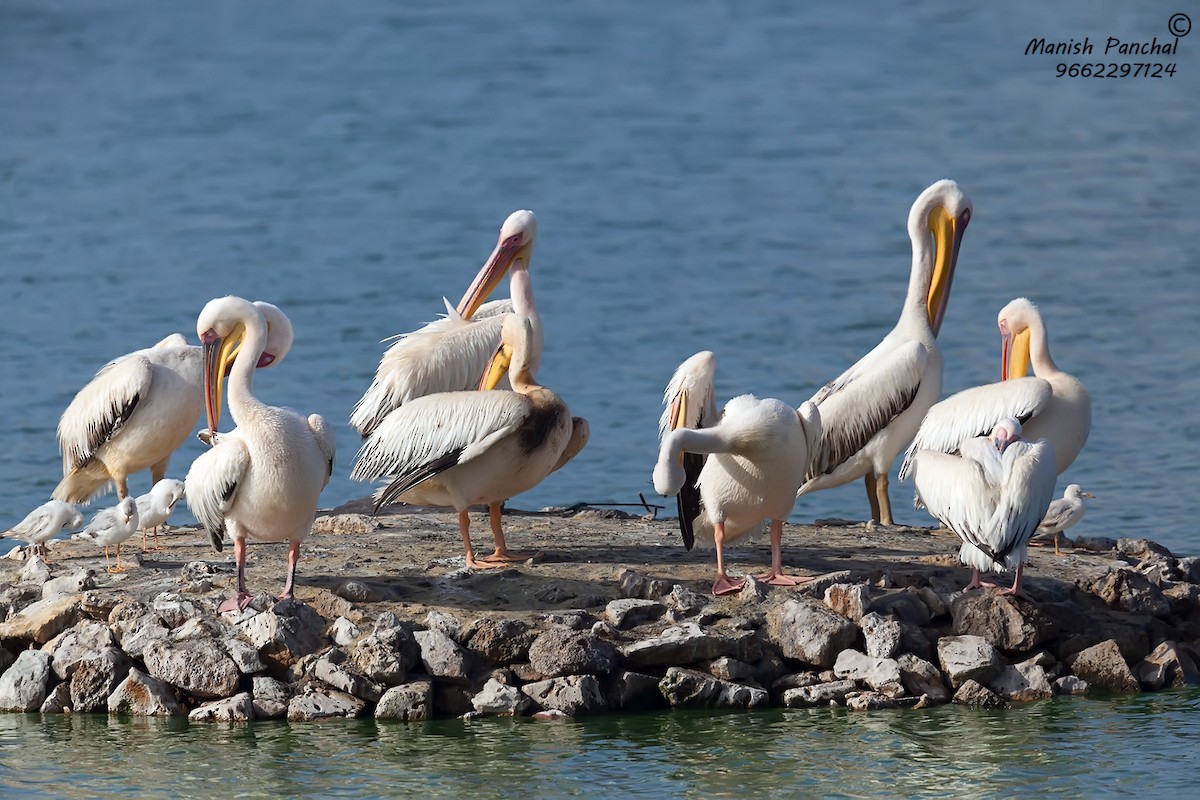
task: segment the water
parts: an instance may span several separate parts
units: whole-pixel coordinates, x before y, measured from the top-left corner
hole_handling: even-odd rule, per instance
[[[456,300],[492,246],[498,225],[514,208],[534,208],[541,224],[532,277],[548,335],[541,377],[592,423],[593,441],[571,465],[513,503],[518,506],[633,500],[649,488],[661,387],[680,360],[703,347],[717,352],[719,396],[751,391],[797,403],[873,346],[896,320],[909,273],[906,210],[922,188],[944,175],[957,179],[976,204],[942,334],[947,392],[999,378],[995,314],[1012,296],[1028,295],[1043,307],[1058,364],[1082,378],[1094,395],[1094,430],[1078,461],[1064,477],[1098,494],[1077,534],[1150,536],[1185,554],[1198,551],[1191,505],[1198,492],[1200,349],[1195,347],[1200,243],[1195,222],[1200,34],[1181,40],[1173,79],[1055,79],[1055,58],[1022,55],[1030,37],[1160,39],[1177,3],[930,4],[918,11],[885,3],[804,7],[790,2],[602,3],[380,3],[145,4],[9,0],[0,9],[0,335],[6,343],[0,397],[0,520],[14,521],[46,497],[60,475],[53,426],[73,394],[104,361],[179,330],[193,337],[195,316],[208,298],[228,293],[276,301],[294,318],[298,340],[286,363],[255,380],[265,400],[322,413],[339,427],[339,463],[322,503],[329,507],[367,492],[347,477],[357,441],[344,420],[372,376],[385,337],[433,318],[444,294]],[[872,736],[905,741],[908,720],[933,720],[921,735],[948,765],[963,742],[949,721],[989,720],[986,735],[1021,737],[1024,721],[1065,708],[1060,737],[1078,754],[1101,750],[1134,725],[1124,707],[1082,702],[976,718],[956,711],[841,719],[861,737],[823,739],[807,715],[764,717],[668,717],[724,726],[747,763],[778,770],[813,751],[812,772],[836,766],[828,788],[868,779]],[[619,722],[572,725],[578,740],[545,742],[558,755],[536,768],[568,770],[600,762],[575,744],[629,736]],[[298,753],[330,729],[257,728],[237,739],[249,753]],[[865,515],[863,489],[855,484],[802,499],[794,519]],[[1170,776],[1150,766],[1100,759],[1095,783],[1117,791],[1122,769],[1164,783]],[[691,785],[688,770],[647,769],[647,781],[666,794]],[[76,719],[45,728],[60,748],[93,723]],[[897,485],[892,495],[900,522],[928,523]],[[122,779],[150,780],[157,763],[134,753]],[[804,743],[782,759],[764,760],[758,749],[785,737]],[[171,474],[182,476],[201,446],[192,442],[174,458]],[[1040,775],[1080,775],[1066,759],[1039,763]],[[995,767],[998,794],[1030,776]],[[405,729],[379,728],[378,739],[417,747]],[[1165,699],[1161,731],[1187,720]],[[33,736],[42,724],[6,718],[15,735]]]

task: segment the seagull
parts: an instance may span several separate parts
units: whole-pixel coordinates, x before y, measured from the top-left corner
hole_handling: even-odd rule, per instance
[[[165,478],[156,482],[149,492],[136,498],[140,528],[142,535],[142,546],[143,552],[147,551],[146,542],[146,530],[153,529],[154,534],[154,550],[162,550],[157,539],[159,526],[165,525],[177,502],[184,497],[184,482],[179,480]]]
[[[0,538],[14,537],[25,540],[34,546],[34,551],[39,553],[48,564],[48,550],[45,543],[61,530],[75,528],[82,524],[83,516],[73,505],[59,500],[50,500],[30,512],[21,522],[2,534]]]
[[[1071,484],[1066,487],[1064,496],[1051,502],[1047,511],[1037,530],[1036,536],[1053,535],[1055,555],[1061,556],[1066,554],[1061,552],[1059,545],[1060,534],[1080,521],[1086,512],[1082,498],[1095,498],[1094,494],[1083,491],[1079,484]]]
[[[139,520],[136,499],[127,496],[117,506],[98,512],[85,530],[78,534],[76,538],[91,540],[105,547],[106,572],[111,573],[125,572],[120,560],[120,544],[132,536],[139,529]],[[112,566],[109,556],[109,545],[116,545],[116,566]]]

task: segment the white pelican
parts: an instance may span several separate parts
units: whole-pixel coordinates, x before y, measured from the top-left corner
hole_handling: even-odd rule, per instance
[[[151,491],[136,498],[139,518],[139,529],[142,534],[142,549],[146,552],[146,530],[153,529],[154,534],[154,550],[161,550],[157,538],[159,526],[165,525],[177,502],[184,497],[185,487],[183,482],[175,479],[162,479],[153,485]]]
[[[888,492],[888,475],[895,457],[912,438],[926,412],[937,400],[941,392],[943,360],[935,339],[944,317],[962,236],[971,218],[972,204],[954,181],[941,180],[924,190],[911,207],[907,226],[912,246],[912,266],[907,295],[898,323],[877,346],[811,398],[821,411],[822,434],[800,494],[841,485],[864,476],[872,518],[886,525],[894,524]]]
[[[280,600],[293,597],[295,571],[301,541],[310,533],[319,495],[331,475],[335,449],[333,432],[320,415],[306,416],[292,409],[265,405],[252,394],[253,367],[263,354],[268,334],[264,315],[252,304],[236,296],[210,300],[198,317],[197,330],[205,352],[204,396],[209,430],[218,431],[222,388],[228,363],[241,342],[241,351],[229,375],[229,409],[237,428],[214,438],[214,446],[194,461],[185,479],[185,493],[190,510],[207,530],[214,548],[222,550],[222,535],[227,529],[233,541],[237,571],[237,594],[219,606],[218,612],[245,608],[250,599],[244,576],[247,537],[266,542],[289,541],[287,578]]]
[[[105,547],[106,571],[110,573],[124,572],[120,557],[120,544],[127,540],[138,530],[139,520],[136,500],[131,497],[125,497],[115,507],[102,510],[95,515],[85,530],[76,535],[76,538],[91,540]],[[109,546],[116,545],[116,562],[115,567],[110,563]]]
[[[368,437],[391,411],[416,398],[436,393],[475,389],[488,362],[498,346],[503,318],[508,312],[531,314],[532,307],[515,288],[517,280],[529,281],[527,273],[537,232],[537,219],[531,211],[519,210],[510,214],[502,226],[496,246],[456,308],[451,309],[447,300],[447,316],[410,333],[400,335],[382,357],[371,385],[353,409],[350,422],[364,438]],[[511,268],[513,288],[510,301],[483,302]],[[540,362],[542,331],[540,320],[534,317],[534,334],[537,344],[530,369],[535,375]]]
[[[48,550],[45,543],[61,530],[78,527],[82,524],[83,516],[73,505],[57,500],[50,500],[33,510],[19,523],[3,533],[0,538],[16,537],[32,544],[35,552],[39,552],[48,563]]]
[[[1014,418],[999,421],[989,436],[972,438],[961,442],[955,455],[926,450],[918,451],[912,459],[916,507],[926,506],[929,513],[955,532],[963,540],[959,559],[974,570],[967,590],[984,585],[980,579],[980,570],[1000,571],[1006,568],[1016,570],[1012,588],[1001,590],[1000,594],[1017,594],[1020,590],[1028,542],[1034,534],[1048,507],[1053,494],[1055,480],[1053,447],[1043,439],[1033,443],[1021,439],[1021,425]]]
[[[1050,356],[1045,326],[1036,306],[1026,298],[1018,298],[1007,304],[998,314],[998,324],[1002,337],[1002,381],[961,391],[938,403],[930,409],[910,447],[900,471],[901,480],[906,476],[913,453],[921,449],[951,453],[963,439],[984,435],[1002,418],[1011,417],[1021,422],[1027,439],[1044,438],[1052,445],[1056,456],[1056,471],[1059,475],[1072,464],[1089,436],[1091,421],[1091,405],[1088,393],[1081,382],[1073,376],[1060,370]],[[1031,360],[1037,377],[1026,375]]]
[[[578,452],[587,439],[587,422],[571,417],[567,406],[556,393],[536,383],[533,367],[540,343],[530,314],[515,313],[504,316],[500,346],[480,388],[492,389],[499,380],[507,359],[513,391],[447,392],[414,399],[389,413],[360,448],[351,478],[367,481],[387,477],[391,483],[377,492],[376,511],[385,504],[397,501],[422,505],[449,506],[458,511],[467,567],[490,568],[528,557],[508,552],[501,524],[500,504],[507,498],[534,487]],[[477,559],[470,539],[468,506],[487,503],[496,552],[484,559]]]
[[[1064,496],[1051,502],[1045,515],[1038,527],[1036,536],[1053,536],[1055,555],[1065,555],[1061,552],[1059,542],[1061,533],[1079,522],[1085,514],[1085,506],[1082,498],[1095,498],[1094,494],[1083,491],[1079,484],[1071,484],[1066,487]]]
[[[745,580],[731,580],[725,571],[723,546],[758,528],[765,518],[770,520],[771,570],[755,577],[771,585],[796,586],[813,579],[788,576],[783,572],[781,550],[783,522],[791,511],[821,429],[820,413],[812,402],[806,402],[797,410],[778,400],[745,394],[728,400],[719,419],[715,415],[713,401],[714,355],[704,350],[686,360],[675,372],[664,394],[665,409],[660,422],[660,454],[652,476],[656,491],[664,495],[679,494],[681,533],[689,550],[696,532],[716,549],[717,578],[712,587],[713,595],[731,594],[743,588]],[[685,462],[686,454],[700,455],[700,461]]]
[[[165,476],[171,455],[195,428],[203,407],[203,348],[189,344],[181,334],[172,334],[152,347],[125,355],[108,363],[76,395],[59,420],[57,435],[63,462],[63,479],[51,494],[57,499],[73,503],[86,503],[113,481],[120,500],[128,496],[127,477],[149,467],[155,484]],[[293,335],[290,320],[275,306],[260,301],[257,305],[266,317],[271,333],[259,367],[279,363],[291,347]]]

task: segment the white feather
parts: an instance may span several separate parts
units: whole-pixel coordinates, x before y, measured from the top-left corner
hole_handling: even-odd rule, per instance
[[[35,544],[42,544],[64,529],[76,528],[82,524],[83,516],[73,505],[57,500],[51,500],[34,509],[24,519],[2,534],[0,538],[16,538]]]

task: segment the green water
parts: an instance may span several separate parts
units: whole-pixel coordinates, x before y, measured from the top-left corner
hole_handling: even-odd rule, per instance
[[[545,723],[524,719],[449,720],[422,724],[378,724],[366,721],[289,724],[200,725],[178,720],[22,715],[0,715],[0,794],[36,799],[103,796],[248,798],[310,796],[356,798],[389,796],[535,798],[602,796],[607,798],[728,797],[1007,797],[1022,796],[1083,797],[1153,795],[1184,797],[1195,791],[1194,766],[1200,723],[1200,689],[1104,700],[1065,698],[993,712],[954,707],[855,714],[842,709],[773,710],[751,713],[668,712]]]

